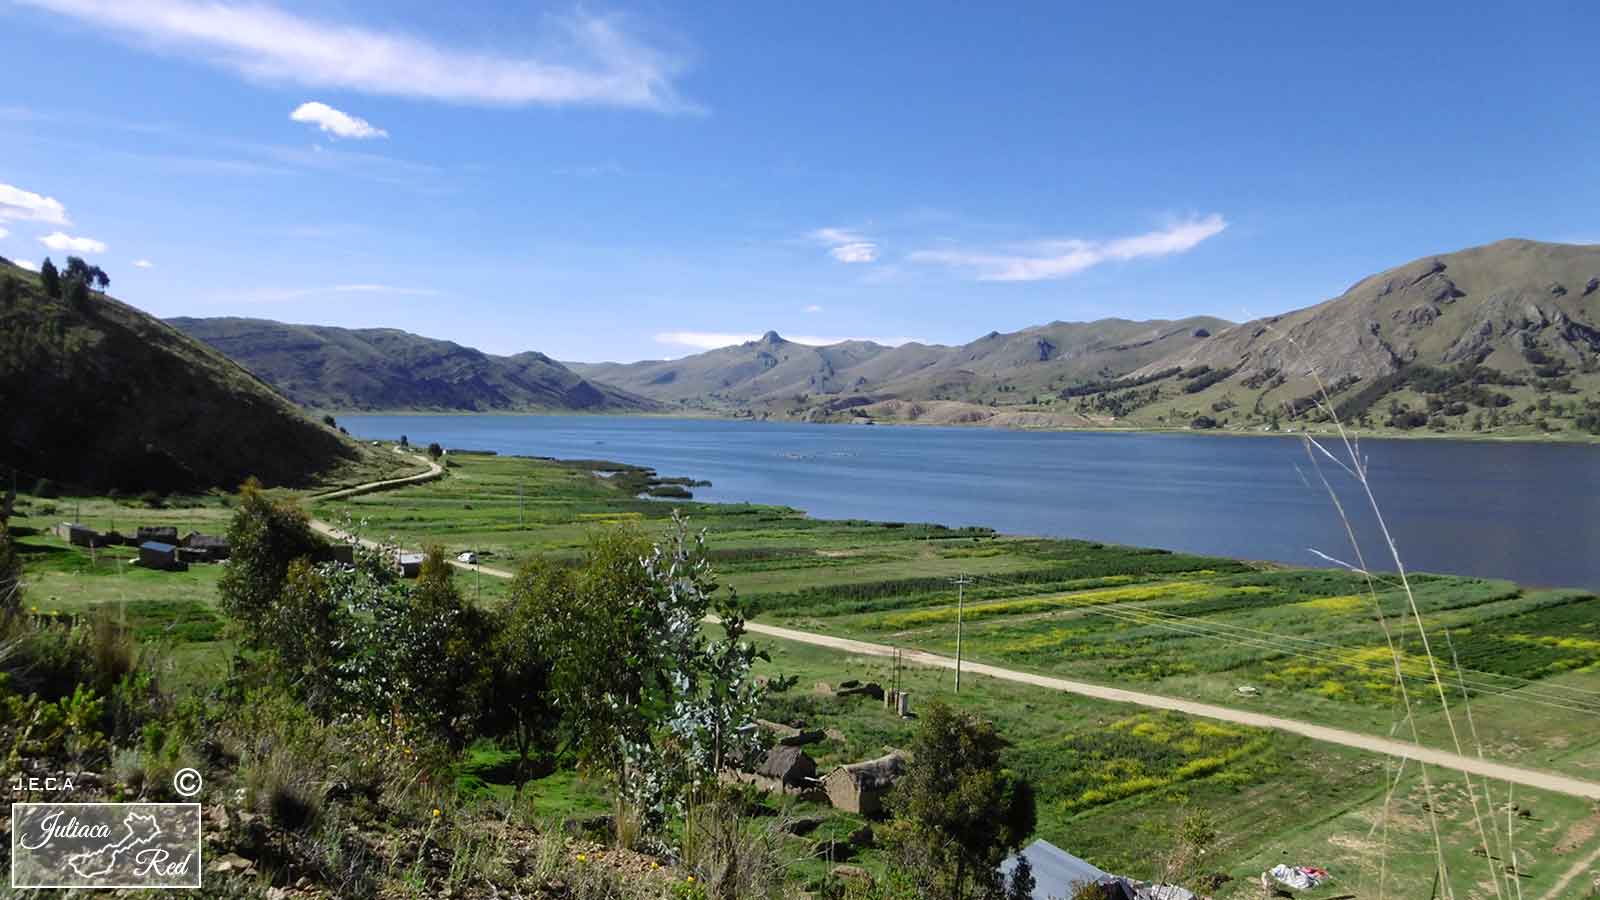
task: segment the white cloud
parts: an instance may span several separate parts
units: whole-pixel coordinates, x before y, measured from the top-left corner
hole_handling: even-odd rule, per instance
[[[137,268],[142,269],[150,269],[154,267],[154,264],[150,261],[146,259],[140,259],[133,261],[132,265]]]
[[[802,312],[810,314],[820,313],[824,310],[820,305],[814,304],[803,307]]]
[[[833,227],[815,229],[806,236],[811,240],[829,246],[829,254],[837,261],[848,264],[871,263],[879,258],[879,247],[876,243],[853,229]]]
[[[24,4],[63,14],[171,52],[185,53],[253,79],[461,103],[519,105],[602,105],[670,112],[695,111],[694,105],[680,98],[673,82],[686,66],[680,57],[642,44],[620,28],[615,20],[583,15],[560,21],[558,39],[542,55],[506,55],[441,46],[416,35],[307,18],[266,4],[233,5],[187,0],[18,0]]]
[[[1221,214],[1212,214],[1201,218],[1192,218],[1159,231],[1108,241],[1089,241],[1074,239],[1040,241],[1005,252],[930,250],[914,252],[907,257],[913,261],[973,270],[980,281],[1033,281],[1064,278],[1108,261],[1122,261],[1184,252],[1223,231],[1228,226]]]
[[[654,335],[655,342],[662,344],[689,347],[705,350],[715,349],[760,340],[762,335],[752,334],[702,332],[668,332]],[[868,341],[888,346],[898,346],[905,343],[918,342],[918,338],[904,337],[837,337],[802,335],[785,336],[787,341],[798,344],[813,346],[826,346],[851,341]]]
[[[0,183],[0,219],[37,221],[57,225],[65,226],[70,224],[63,205],[53,198],[27,191],[8,184]]]
[[[1,226],[0,228],[0,239],[3,239],[9,236],[9,231]]]
[[[879,254],[878,246],[874,243],[868,242],[856,242],[832,248],[829,252],[833,258],[843,263],[870,263],[875,261]]]
[[[38,239],[40,243],[53,250],[62,251],[70,251],[82,253],[104,253],[107,249],[107,244],[92,238],[70,236],[62,232],[58,231]]]
[[[29,271],[38,272],[40,267],[40,263],[29,260],[15,259],[11,261],[18,266]]]
[[[317,125],[321,131],[345,138],[360,139],[388,138],[387,131],[373,126],[365,119],[356,117],[317,101],[304,102],[290,114],[290,119],[297,122]]]

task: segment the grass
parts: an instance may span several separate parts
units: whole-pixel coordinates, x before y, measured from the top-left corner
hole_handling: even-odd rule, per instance
[[[1376,613],[1395,620],[1414,600],[1392,583],[1382,582],[1375,602],[1360,576],[1341,571],[1296,569],[1081,541],[1045,540],[918,524],[816,520],[784,507],[641,499],[598,473],[604,466],[454,453],[445,479],[391,492],[308,504],[317,517],[334,522],[351,515],[367,534],[412,546],[439,540],[448,551],[477,550],[485,564],[509,569],[533,554],[574,562],[592,529],[626,523],[653,534],[676,507],[709,533],[721,581],[755,603],[761,621],[953,655],[957,575],[965,575],[963,652],[971,660],[1273,713],[1384,735],[1395,722],[1395,688]],[[1039,835],[1112,870],[1150,876],[1184,803],[1210,806],[1225,827],[1216,867],[1242,880],[1280,861],[1333,867],[1338,889],[1301,895],[1314,898],[1374,887],[1373,829],[1383,822],[1387,761],[1301,738],[1165,715],[979,678],[970,678],[957,698],[946,670],[909,669],[901,675],[916,707],[939,695],[993,718],[1012,744],[1006,760],[1040,786]],[[1427,615],[1434,655],[1447,671],[1452,648],[1460,659],[1484,751],[1493,758],[1591,777],[1600,760],[1600,732],[1582,725],[1600,706],[1600,600],[1583,592],[1529,590],[1497,580],[1415,575],[1410,580],[1416,608]],[[125,567],[126,550],[84,551],[43,533],[22,537],[30,602],[69,612],[116,603],[137,633],[163,640],[177,665],[198,679],[227,665],[214,612],[216,565],[167,574]],[[905,745],[913,727],[871,700],[817,696],[808,685],[854,678],[889,682],[889,660],[846,657],[818,648],[774,642],[771,671],[799,675],[801,687],[772,701],[767,717],[833,729],[837,737],[809,748],[823,769]],[[1527,792],[1517,803],[1537,811],[1517,841],[1530,856],[1526,896],[1535,897],[1559,877],[1562,862],[1593,851],[1600,838],[1580,829],[1594,812],[1584,803]],[[231,512],[221,496],[170,499],[166,510],[139,510],[104,498],[29,500],[23,527],[45,528],[71,505],[90,526],[161,524],[218,532]],[[1425,886],[1432,875],[1432,835],[1419,843],[1409,829],[1424,818],[1414,773],[1401,773],[1397,803],[1390,807],[1390,885]],[[579,817],[609,811],[606,793],[565,768],[531,782],[523,803],[538,817]],[[477,747],[460,773],[463,790],[509,796],[503,751]],[[790,848],[798,861],[818,835],[844,837],[862,822],[830,810],[803,805],[790,812],[824,819],[817,833]],[[1425,744],[1450,747],[1444,719],[1414,688],[1417,727]],[[505,595],[503,580],[457,572],[462,590],[492,604]],[[1420,646],[1407,639],[1402,670],[1420,686],[1429,668]],[[1445,856],[1471,864],[1469,829],[1451,827]],[[1449,776],[1434,772],[1435,805],[1451,791]],[[813,859],[798,871],[819,876],[827,865]],[[869,868],[882,864],[870,850],[859,861]]]

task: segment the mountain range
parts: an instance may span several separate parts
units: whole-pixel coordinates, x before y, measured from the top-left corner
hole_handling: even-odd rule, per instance
[[[1449,431],[1594,430],[1600,387],[1600,246],[1511,240],[1416,260],[1359,280],[1342,295],[1299,310],[1240,324],[1203,316],[1175,320],[1055,322],[1008,333],[993,332],[959,346],[912,343],[892,347],[862,340],[817,347],[785,340],[778,334],[677,359],[636,362],[562,363],[534,351],[501,358],[454,344],[387,329],[352,330],[245,319],[174,319],[172,324],[227,354],[302,404],[326,409],[575,410],[606,412],[694,412],[821,421],[967,423],[1029,427],[1106,426],[1276,428],[1285,420],[1328,415],[1331,406],[1369,426]]]
[[[224,353],[305,407],[330,410],[519,411],[647,412],[662,409],[661,403],[584,378],[541,353],[525,352],[510,356],[493,356],[471,348],[394,329],[357,329],[291,324],[253,318],[175,318],[167,321],[174,327]]]

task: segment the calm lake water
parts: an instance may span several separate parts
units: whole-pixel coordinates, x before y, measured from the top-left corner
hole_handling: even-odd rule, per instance
[[[1327,565],[1311,549],[1345,560],[1353,559],[1348,538],[1301,441],[1296,438],[1001,431],[975,428],[833,426],[741,421],[577,416],[349,416],[339,419],[355,436],[408,439],[413,443],[565,458],[599,458],[652,467],[664,475],[710,479],[714,487],[695,490],[696,499],[786,504],[822,517],[990,526],[1006,533],[1069,537],[1307,565]],[[1363,441],[1379,501],[1408,569],[1507,578],[1531,585],[1600,588],[1600,447],[1420,441]],[[1365,500],[1333,466],[1322,466],[1355,518],[1368,560],[1387,559]]]

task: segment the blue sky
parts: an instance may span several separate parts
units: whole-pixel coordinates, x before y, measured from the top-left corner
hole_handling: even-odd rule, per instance
[[[614,6],[504,2],[462,6],[415,0],[223,3],[176,0],[0,0],[0,255],[33,263],[78,252],[111,272],[114,293],[159,315],[240,315],[336,325],[397,327],[502,353],[533,349],[575,360],[662,358],[771,329],[812,340],[859,337],[953,343],[1053,320],[1267,315],[1332,297],[1364,275],[1424,255],[1511,237],[1600,242],[1600,5],[1592,3],[1108,4],[685,3]]]

